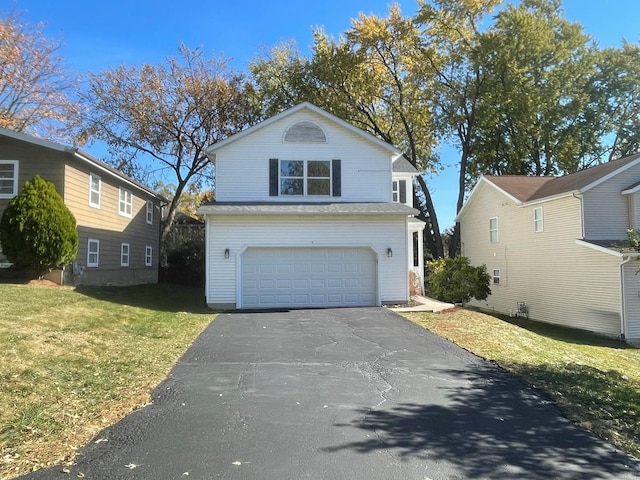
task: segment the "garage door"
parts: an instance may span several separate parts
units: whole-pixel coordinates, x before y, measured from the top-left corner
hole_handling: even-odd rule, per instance
[[[367,248],[270,248],[248,248],[241,256],[241,308],[276,308],[299,307],[349,306],[372,306],[377,304],[376,261],[375,254]]]

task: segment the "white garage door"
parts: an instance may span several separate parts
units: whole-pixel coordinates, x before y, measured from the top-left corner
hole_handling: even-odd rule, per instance
[[[241,256],[241,308],[276,308],[299,307],[351,306],[376,306],[376,262],[375,255],[369,248],[248,248]]]

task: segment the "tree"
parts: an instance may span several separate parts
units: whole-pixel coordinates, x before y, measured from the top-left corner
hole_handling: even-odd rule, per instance
[[[89,114],[86,120],[87,127],[84,134],[87,138],[94,137],[107,143],[112,158],[109,162],[121,171],[148,182],[153,179],[168,179],[177,185],[168,209],[166,224],[162,228],[162,239],[166,237],[174,218],[183,192],[190,182],[202,183],[213,176],[212,165],[205,154],[205,148],[258,121],[260,110],[254,99],[253,90],[242,74],[235,73],[223,58],[205,58],[200,50],[193,50],[181,44],[178,58],[169,58],[163,64],[128,68],[124,66],[91,75],[88,92],[84,97]]]
[[[403,17],[398,6],[393,5],[386,18],[362,14],[352,22],[352,27],[337,41],[330,38],[321,30],[316,30],[312,58],[308,60],[300,57],[291,43],[275,48],[267,58],[258,59],[251,66],[254,80],[270,111],[278,111],[303,100],[307,100],[387,142],[403,149],[410,162],[420,171],[437,169],[437,160],[432,151],[436,141],[433,128],[429,90],[419,88],[412,66],[416,60],[419,33],[410,18]],[[429,191],[423,177],[419,175],[418,180],[425,207],[424,219],[428,225],[425,237],[431,254],[439,258],[443,253],[437,217]]]
[[[453,258],[448,257],[435,260],[428,264],[429,270],[427,278],[428,291],[430,295],[439,300],[452,303],[466,303],[473,297],[479,300],[485,300],[490,293],[490,277],[484,265],[477,267],[471,266],[468,257],[457,256]]]
[[[0,241],[3,252],[10,261],[20,268],[34,268],[39,277],[55,268],[59,268],[72,262],[77,257],[78,243],[78,235],[75,218],[66,206],[62,198],[57,192],[53,184],[36,175],[32,180],[26,182],[20,194],[11,199],[0,220]]]
[[[61,141],[70,141],[69,124],[76,121],[78,113],[77,104],[69,97],[75,92],[76,82],[65,70],[61,59],[57,53],[60,43],[46,38],[42,32],[43,24],[33,25],[23,21],[15,14],[9,14],[0,20],[0,127]]]

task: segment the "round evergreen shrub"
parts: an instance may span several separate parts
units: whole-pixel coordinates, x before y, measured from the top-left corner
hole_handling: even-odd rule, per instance
[[[454,258],[442,258],[428,263],[429,271],[427,278],[427,282],[429,295],[441,301],[452,303],[466,303],[473,297],[479,300],[485,300],[490,293],[490,278],[484,265],[477,267],[471,266],[468,257],[458,256]]]
[[[78,233],[76,227],[76,220],[56,190],[54,184],[43,179],[38,174],[32,180],[26,182],[20,194],[11,199],[0,220],[0,242],[4,255],[19,268],[28,269],[35,269],[39,277],[55,268],[60,268],[70,263],[76,258],[78,249]]]

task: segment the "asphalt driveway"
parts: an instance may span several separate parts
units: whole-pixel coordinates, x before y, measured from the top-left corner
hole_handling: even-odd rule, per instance
[[[554,405],[516,378],[383,308],[363,308],[222,314],[202,334],[156,391],[153,405],[140,410],[102,432],[83,449],[70,473],[61,475],[59,467],[27,476],[32,479],[75,478],[80,472],[88,479],[239,479],[282,480],[317,479],[544,479],[640,479],[639,463],[565,420]]]

